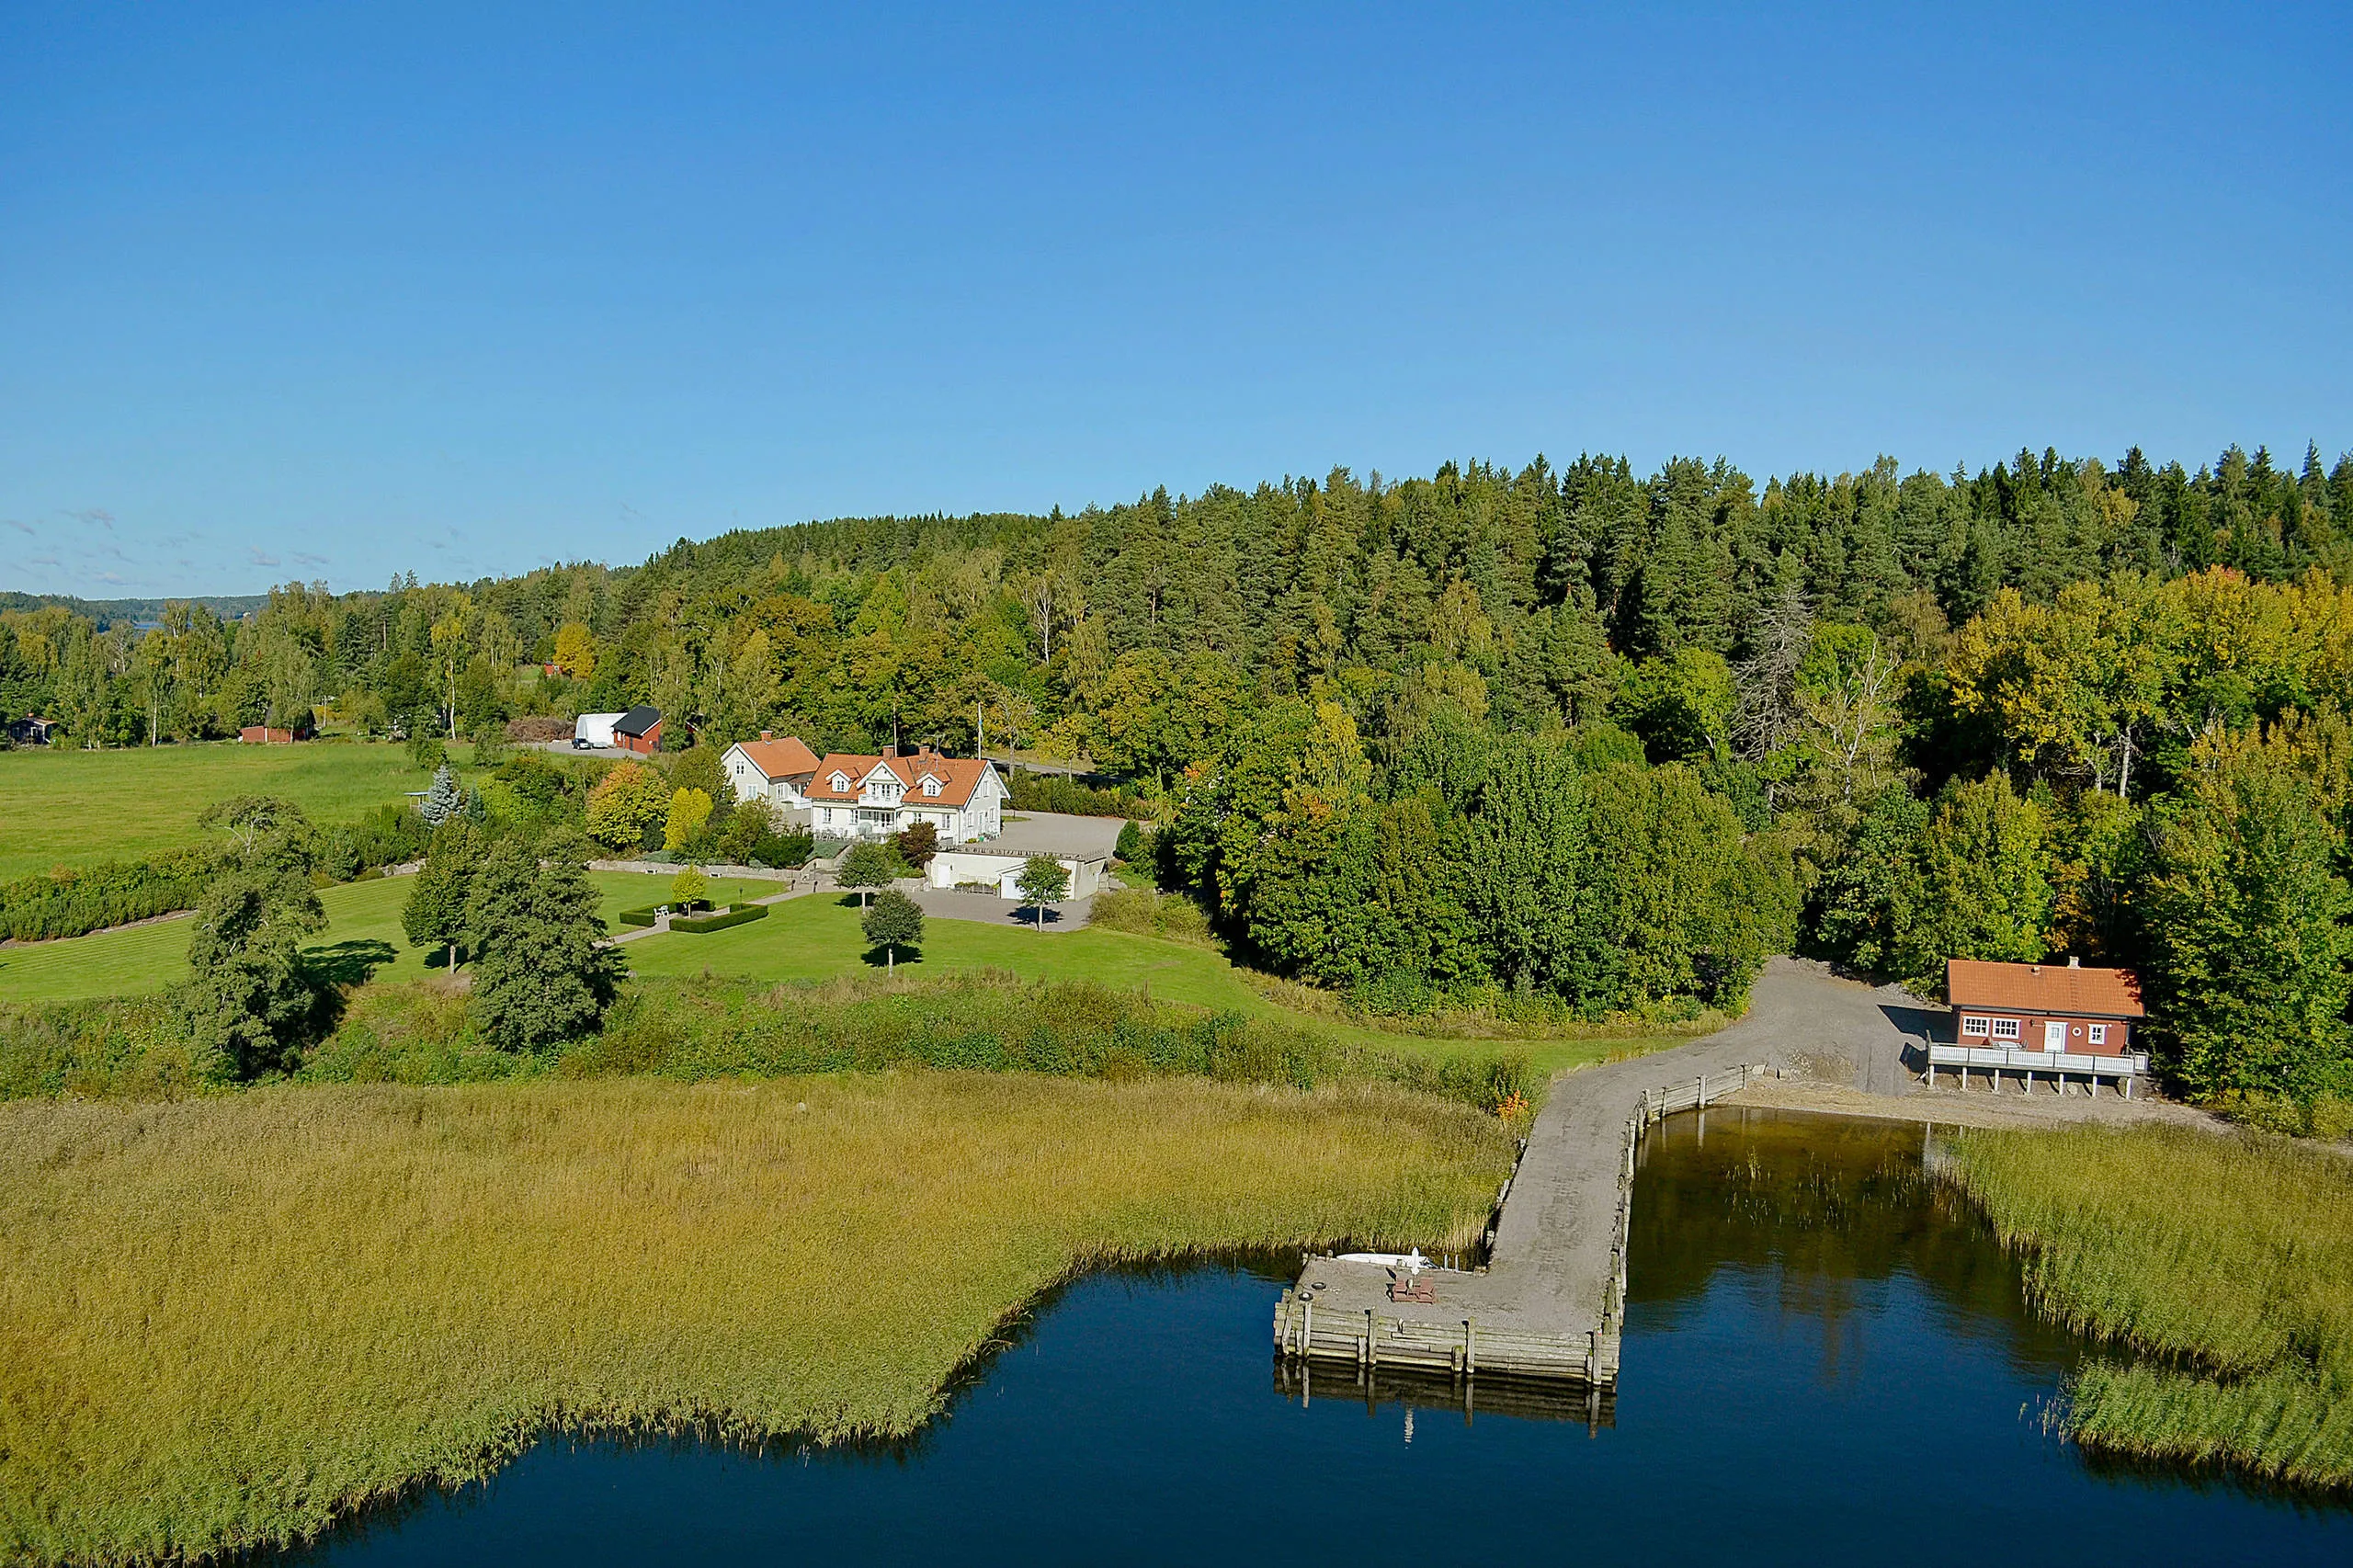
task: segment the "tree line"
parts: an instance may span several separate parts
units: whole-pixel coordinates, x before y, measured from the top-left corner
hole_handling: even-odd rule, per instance
[[[1089,761],[1159,822],[1154,864],[1258,961],[1385,1006],[1544,1006],[1586,1015],[1737,1006],[1763,954],[1794,946],[1873,974],[1933,985],[1944,958],[2080,955],[2143,969],[2167,1069],[2196,1093],[2302,1103],[2347,1090],[2344,941],[2345,582],[2353,578],[2353,457],[2285,464],[2234,447],[2194,472],[2131,451],[2113,463],[2028,451],[1985,469],[1782,475],[1760,485],[1728,463],[1677,460],[1643,477],[1620,459],[1454,465],[1398,483],[1348,472],[1041,516],[849,519],[682,541],[637,566],[562,565],[514,578],[340,595],[292,585],[236,623],[178,605],[141,637],[45,609],[0,612],[0,688],[12,707],[49,705],[85,744],[217,734],[236,718],[322,710],[358,732],[492,735],[510,716],[658,705],[670,744],[707,754],[766,727],[825,748],[990,740]],[[673,778],[607,783],[591,827],[645,845],[698,830]],[[716,778],[704,824],[728,816]]]

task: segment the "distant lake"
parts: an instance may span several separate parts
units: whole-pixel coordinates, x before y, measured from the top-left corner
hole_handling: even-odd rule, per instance
[[[2100,1465],[2043,1432],[2039,1415],[2083,1350],[2024,1314],[2015,1268],[1972,1214],[1920,1180],[1917,1128],[1722,1108],[1669,1121],[1649,1143],[1638,1181],[1622,1391],[1612,1408],[1480,1379],[1469,1403],[1445,1381],[1365,1387],[1336,1369],[1303,1381],[1271,1358],[1269,1314],[1296,1257],[1094,1275],[1060,1294],[918,1441],[882,1449],[744,1452],[691,1442],[543,1441],[484,1485],[384,1510],[279,1562],[352,1568],[494,1561],[504,1564],[835,1562],[1300,1564],[1485,1563],[2016,1564],[2353,1563],[2353,1506],[2267,1494],[2226,1481]]]

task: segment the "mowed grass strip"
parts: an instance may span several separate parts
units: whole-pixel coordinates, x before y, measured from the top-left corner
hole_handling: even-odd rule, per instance
[[[1468,1246],[1510,1158],[1508,1135],[1494,1119],[1427,1097],[1362,1088],[1303,1094],[1174,1078],[1116,1085],[1033,1076],[916,1073],[686,1086],[637,1080],[445,1089],[287,1088],[163,1106],[8,1103],[0,1117],[0,1557],[38,1562],[149,1560],[295,1539],[410,1483],[477,1478],[549,1426],[657,1428],[692,1422],[738,1436],[803,1431],[829,1439],[908,1432],[938,1409],[944,1381],[1041,1289],[1091,1262],[1249,1245]]]
[[[1313,1029],[1345,1042],[1451,1056],[1478,1052],[1527,1056],[1540,1079],[1559,1071],[1602,1062],[1618,1050],[1652,1048],[1663,1041],[1600,1038],[1488,1041],[1419,1037],[1302,1013],[1267,999],[1221,953],[1211,949],[1098,927],[1044,934],[1027,926],[932,916],[920,950],[899,950],[896,970],[916,976],[989,969],[1033,979],[1093,982],[1116,990],[1146,990],[1155,998]],[[628,946],[631,972],[646,976],[719,976],[765,982],[813,982],[883,969],[884,956],[865,942],[856,898],[821,892],[780,903],[766,920],[705,935],[664,934]]]
[[[157,992],[185,978],[192,928],[184,916],[55,941],[0,946],[0,1000],[30,1003],[81,1000]],[[309,950],[326,960],[335,977],[354,983],[370,977],[391,981],[423,979],[435,953],[409,946],[400,918],[414,881],[399,876],[324,888],[319,896],[331,924]],[[608,929],[618,929],[618,912],[667,901],[672,880],[668,875],[625,872],[591,872]],[[782,890],[783,883],[765,880],[711,879],[711,898],[720,903],[764,897]]]
[[[413,763],[405,747],[381,743],[328,741],[274,746],[217,742],[101,751],[48,748],[0,752],[0,881],[62,865],[79,866],[112,859],[135,859],[196,842],[204,835],[196,819],[208,805],[237,795],[269,794],[290,798],[317,822],[331,823],[351,818],[426,787],[431,775]]]
[[[2274,1480],[2336,1488],[2353,1487],[2353,1160],[2264,1134],[2221,1136],[2193,1129],[1968,1131],[1956,1138],[1955,1175],[1986,1211],[2005,1244],[2023,1256],[2029,1300],[2050,1319],[2142,1355],[2090,1364],[2071,1389],[2064,1417],[2070,1434],[2091,1449],[2134,1457],[2227,1466]]]

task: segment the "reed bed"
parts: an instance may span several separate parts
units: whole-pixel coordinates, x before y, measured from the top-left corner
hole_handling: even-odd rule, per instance
[[[689,1085],[638,1079],[415,1088],[387,1085],[280,1087],[169,1104],[0,1104],[0,1559],[53,1562],[158,1561],[301,1539],[353,1507],[415,1485],[476,1479],[548,1428],[699,1429],[731,1438],[803,1433],[822,1441],[905,1433],[937,1413],[946,1385],[1038,1291],[1091,1262],[1330,1242],[1462,1248],[1473,1244],[1511,1149],[1496,1119],[1423,1096],[1362,1085],[1303,1091],[1180,1077],[1119,1083],[1041,1076],[918,1072]]]
[[[1949,1172],[1984,1208],[2004,1243],[2022,1256],[2029,1301],[2042,1315],[2129,1354],[2094,1359],[2075,1380],[2057,1418],[2086,1448],[2128,1457],[2215,1465],[2277,1482],[2328,1488],[2353,1487],[2353,1161],[2262,1134],[2220,1135],[2176,1127],[1964,1132],[1955,1140]]]

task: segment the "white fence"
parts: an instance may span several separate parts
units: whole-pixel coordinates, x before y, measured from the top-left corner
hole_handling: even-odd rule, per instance
[[[2095,1097],[2101,1081],[2115,1082],[2130,1099],[2134,1080],[2148,1074],[2149,1059],[2145,1054],[2114,1055],[2031,1050],[2017,1047],[1930,1043],[1924,1078],[1933,1087],[1938,1068],[1950,1068],[1960,1073],[1961,1088],[1967,1089],[1972,1070],[1985,1073],[1989,1088],[1999,1090],[2003,1074],[2019,1074],[2022,1092],[2031,1093],[2038,1079],[2048,1074],[2056,1093],[2066,1094],[2075,1079],[2082,1078]]]

